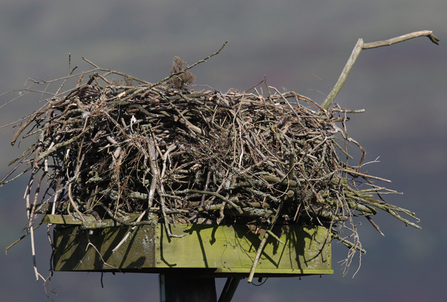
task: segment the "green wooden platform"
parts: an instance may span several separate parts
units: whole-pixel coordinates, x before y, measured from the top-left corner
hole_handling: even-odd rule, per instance
[[[203,276],[215,277],[242,276],[248,274],[262,237],[249,231],[248,226],[186,225],[171,226],[171,233],[176,234],[188,234],[182,238],[168,238],[164,225],[160,224],[138,226],[129,237],[116,251],[112,252],[129,230],[129,226],[99,227],[96,223],[75,221],[69,222],[67,217],[46,217],[46,222],[59,223],[54,229],[55,252],[54,257],[54,270],[59,271],[112,271],[154,273],[162,273],[173,270],[200,270]],[[321,227],[313,228],[302,226],[277,226],[273,231],[282,243],[270,235],[256,269],[256,276],[292,276],[318,274],[334,274],[331,265],[331,246],[327,230]]]

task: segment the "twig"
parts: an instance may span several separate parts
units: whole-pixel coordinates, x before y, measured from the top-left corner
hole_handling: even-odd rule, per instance
[[[72,192],[72,184],[71,182],[68,186],[68,193],[70,202],[73,207],[78,214],[82,221],[85,222],[85,219],[83,215],[79,210],[76,204],[73,199]]]
[[[201,60],[200,60],[181,71],[176,73],[172,73],[172,74],[164,78],[158,82],[154,84],[151,84],[148,89],[150,89],[160,85],[166,82],[172,78],[179,75],[192,68],[196,66],[201,63],[205,63],[207,60],[216,55],[220,53],[223,48],[225,47],[228,42],[227,40],[220,48],[219,50],[218,50],[214,53]]]
[[[214,196],[226,202],[232,206],[241,214],[243,213],[243,210],[230,199],[225,197],[218,193],[210,191],[199,190],[193,189],[186,189],[184,190],[175,192],[178,194],[189,194],[194,193],[205,194],[209,195]]]
[[[383,178],[366,174],[354,170],[350,170],[342,168],[340,170],[346,173],[347,173],[359,176],[366,178],[374,179],[377,180],[389,183],[391,183],[391,180],[390,180]]]
[[[112,253],[116,252],[120,247],[129,237],[135,229],[138,226],[134,225],[130,230],[128,230],[126,235],[116,246],[112,251]],[[146,216],[147,211],[148,210],[146,210],[142,212],[135,222],[140,222],[143,218],[145,214]]]
[[[33,226],[30,227],[31,245],[33,262],[33,266],[36,279],[37,282],[39,279],[40,278],[45,281],[45,278],[38,272],[36,260],[35,244],[34,235],[34,230]]]
[[[411,39],[423,36],[427,36],[432,42],[438,45],[439,45],[439,39],[435,36],[433,35],[432,31],[425,30],[423,31],[419,31],[410,33],[393,38],[386,40],[367,43],[363,44],[363,49],[370,49],[384,46],[388,46]]]
[[[432,31],[417,31],[419,32],[414,32],[397,37],[382,41],[366,43],[363,42],[363,39],[359,39],[356,44],[337,82],[334,87],[321,106],[322,108],[327,109],[332,103],[335,98],[338,94],[347,78],[348,75],[354,64],[362,49],[370,49],[379,47],[384,46],[388,46],[397,43],[412,39],[417,37],[426,36],[434,43],[438,45],[439,39],[433,35]]]
[[[249,283],[251,283],[255,273],[256,268],[263,250],[268,238],[269,238],[269,234],[272,232],[266,232],[258,248],[251,268],[250,271],[247,281]],[[272,221],[271,225],[269,229],[271,231],[273,228],[280,213],[282,207],[282,203],[280,203],[277,210],[276,214]],[[280,241],[282,240],[277,239]]]
[[[100,252],[96,247],[95,245],[91,243],[90,239],[87,241],[89,241],[87,245],[86,250],[87,251],[89,246],[92,246],[93,248],[99,256],[101,259],[104,265],[105,265],[114,269],[120,270],[119,269],[119,268],[114,266],[107,263],[103,257],[103,256]]]
[[[363,253],[366,253],[366,250],[351,242],[341,237],[337,234],[333,232],[332,233],[332,237],[338,240],[346,246],[350,248],[352,248],[359,251]]]
[[[249,283],[251,283],[253,279],[257,265],[259,261],[261,255],[265,245],[269,237],[269,233],[267,232],[266,232],[258,247],[257,252],[253,261],[253,262],[247,281]]]
[[[343,69],[341,74],[337,82],[323,103],[322,103],[321,107],[325,109],[328,109],[331,104],[338,94],[345,82],[350,71],[351,70],[363,47],[364,43],[362,39],[359,39],[354,47],[354,48],[344,68]]]
[[[32,231],[28,231],[25,235],[22,236],[11,244],[5,249],[5,254],[6,256],[9,249],[10,249],[19,242],[25,238],[32,233],[30,232]],[[37,226],[33,226],[33,231],[34,231],[42,225],[42,222],[40,222]]]
[[[275,234],[270,230],[266,230],[267,234],[268,233],[279,242],[283,245],[285,245],[285,243]]]
[[[365,217],[382,236],[385,236],[383,232],[382,232],[377,224],[373,221],[371,217],[367,215],[366,217],[365,215]]]

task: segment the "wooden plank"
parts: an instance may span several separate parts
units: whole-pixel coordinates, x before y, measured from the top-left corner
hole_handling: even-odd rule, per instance
[[[79,225],[83,229],[93,229],[117,227],[123,225],[112,219],[97,220],[94,215],[83,214],[82,218],[75,213],[71,215],[45,215],[43,219],[43,223],[51,224],[68,225]],[[127,216],[122,218],[124,221],[129,223],[134,221],[138,218],[139,214],[130,214]]]
[[[178,225],[171,228],[171,232],[175,234],[187,233],[188,236],[181,238],[167,238],[164,226],[158,226],[157,231],[160,235],[160,245],[157,244],[156,257],[156,266],[160,268],[164,267],[169,268],[216,268],[221,273],[240,273],[245,274],[250,271],[256,252],[262,237],[249,232],[246,226],[224,226],[194,225]],[[274,228],[274,232],[285,244],[281,243],[273,237],[268,240],[256,269],[257,274],[332,274],[331,263],[331,252],[330,239],[326,239],[328,234],[327,229],[320,227],[314,228],[299,226],[286,227],[288,228],[278,227]]]
[[[155,245],[154,237],[155,226],[147,226],[143,227],[137,227],[136,230],[117,251],[113,252],[113,250],[121,241],[126,235],[131,227],[120,227],[101,229],[89,230],[78,227],[59,227],[54,229],[54,238],[56,250],[53,259],[55,271],[137,271],[143,268],[150,268],[154,267]]]
[[[259,235],[252,234],[246,226],[186,225],[171,226],[171,232],[175,234],[188,234],[182,238],[168,238],[163,224],[138,226],[114,253],[113,251],[128,233],[129,227],[119,227],[100,229],[83,229],[79,226],[69,227],[56,227],[54,233],[56,250],[54,257],[54,270],[69,271],[98,271],[149,272],[158,273],[175,269],[176,271],[201,270],[201,274],[224,276],[243,275],[248,274],[261,239]],[[298,226],[276,227],[273,231],[283,244],[272,236],[265,246],[256,270],[256,276],[286,276],[316,274],[332,274],[331,263],[331,247],[327,237],[327,230],[321,227],[313,228]]]
[[[81,219],[71,215],[46,215],[45,217],[44,215],[43,223],[52,224],[58,224],[75,225],[79,225],[83,224]]]

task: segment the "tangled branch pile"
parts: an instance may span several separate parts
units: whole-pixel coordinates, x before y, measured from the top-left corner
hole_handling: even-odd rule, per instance
[[[30,211],[30,228],[36,212],[79,216],[92,215],[98,220],[110,218],[125,224],[123,218],[129,213],[142,214],[133,225],[147,223],[148,214],[157,215],[165,224],[176,223],[250,224],[268,230],[274,223],[323,225],[331,229],[334,236],[349,246],[354,245],[337,235],[335,226],[343,226],[352,222],[352,217],[365,215],[368,219],[380,209],[413,226],[417,225],[400,216],[400,212],[417,219],[412,212],[387,203],[376,197],[392,191],[372,184],[374,180],[384,180],[359,171],[366,151],[344,131],[347,111],[333,104],[327,111],[310,99],[292,91],[282,93],[266,84],[268,95],[264,95],[254,88],[246,92],[230,91],[226,93],[209,90],[197,91],[187,88],[194,78],[182,60],[176,58],[171,75],[158,83],[152,84],[118,72],[102,69],[97,66],[87,73],[81,73],[76,87],[47,99],[45,106],[30,115],[28,120],[22,124],[12,142],[14,144],[19,137],[37,136],[37,140],[15,161],[16,165],[1,183],[5,183],[21,165],[32,171],[26,197]],[[359,163],[354,166],[348,164],[349,155],[345,145],[356,146],[363,154]],[[123,77],[120,82],[109,77]]]

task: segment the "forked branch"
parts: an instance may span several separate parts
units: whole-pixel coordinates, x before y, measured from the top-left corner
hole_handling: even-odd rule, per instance
[[[325,100],[321,106],[323,109],[327,109],[332,103],[335,98],[338,94],[345,82],[348,75],[354,64],[362,49],[370,49],[379,47],[384,46],[388,46],[414,38],[423,36],[427,36],[433,43],[439,45],[439,39],[430,31],[427,30],[423,31],[414,32],[386,40],[367,43],[363,43],[363,39],[360,38],[357,42],[337,82],[330,93]]]

